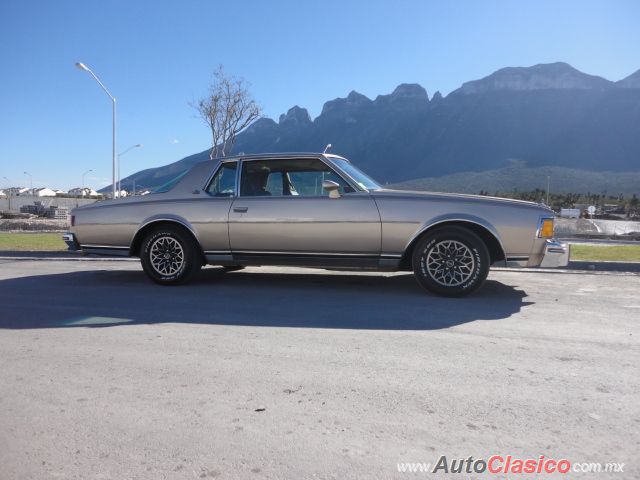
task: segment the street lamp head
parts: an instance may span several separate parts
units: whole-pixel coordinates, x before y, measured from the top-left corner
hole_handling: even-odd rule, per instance
[[[136,144],[135,147],[143,147],[143,144]]]
[[[86,65],[81,62],[76,62],[75,65],[78,69],[85,71],[89,71],[89,69]]]

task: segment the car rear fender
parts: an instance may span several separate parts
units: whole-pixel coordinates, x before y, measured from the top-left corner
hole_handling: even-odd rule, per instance
[[[178,226],[190,234],[200,250],[201,248],[195,230],[191,224],[191,223],[181,216],[168,214],[170,215],[156,215],[147,219],[139,226],[134,235],[130,248],[130,256],[138,256],[142,242],[146,234],[152,229],[162,224],[169,224]]]

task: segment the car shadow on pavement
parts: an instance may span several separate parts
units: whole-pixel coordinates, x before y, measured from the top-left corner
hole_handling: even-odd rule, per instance
[[[490,279],[480,290],[466,298],[446,298],[429,295],[419,287],[411,274],[367,275],[344,273],[330,273],[320,270],[298,270],[294,273],[277,273],[256,269],[227,273],[218,268],[205,268],[194,283],[177,287],[164,287],[151,283],[141,271],[121,270],[97,270],[22,277],[0,280],[0,328],[11,329],[85,327],[111,327],[141,324],[168,323],[307,328],[416,330],[442,329],[478,320],[497,320],[506,319],[532,303],[524,301],[526,294],[522,291]]]

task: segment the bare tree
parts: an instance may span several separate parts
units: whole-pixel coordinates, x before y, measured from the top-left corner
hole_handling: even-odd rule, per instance
[[[226,75],[221,64],[213,75],[213,79],[206,96],[191,104],[210,129],[212,146],[209,159],[225,156],[230,153],[235,143],[238,134],[263,115],[260,107],[255,101],[248,90],[249,84],[244,78]]]

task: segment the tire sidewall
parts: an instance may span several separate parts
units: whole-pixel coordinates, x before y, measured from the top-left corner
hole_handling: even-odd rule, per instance
[[[488,275],[489,267],[489,254],[484,242],[474,233],[469,230],[458,227],[444,227],[429,234],[417,244],[413,257],[413,266],[415,275],[419,283],[426,289],[431,292],[447,296],[460,296],[468,294],[480,287]],[[454,286],[443,286],[432,278],[426,267],[426,258],[435,245],[445,240],[453,240],[464,244],[470,251],[474,259],[474,269],[472,275],[464,283]]]

